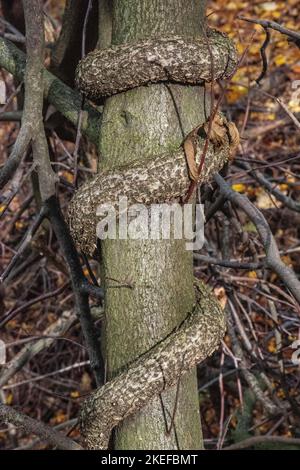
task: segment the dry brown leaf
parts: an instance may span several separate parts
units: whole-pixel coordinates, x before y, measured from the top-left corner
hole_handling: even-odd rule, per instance
[[[239,132],[236,126],[233,122],[228,122],[228,130],[230,142],[230,159],[233,160],[236,151],[240,143],[240,137]]]
[[[226,140],[227,130],[225,126],[224,125],[224,121],[221,115],[217,113],[213,120],[211,127],[210,134],[210,140],[214,145],[221,146],[223,145],[225,140]],[[209,122],[207,122],[204,126],[205,131],[208,135],[209,126]]]
[[[192,133],[188,135],[183,144],[185,154],[187,162],[189,173],[190,178],[193,180],[197,180],[198,176],[198,171],[195,159],[196,155],[196,151],[194,141],[194,137]]]

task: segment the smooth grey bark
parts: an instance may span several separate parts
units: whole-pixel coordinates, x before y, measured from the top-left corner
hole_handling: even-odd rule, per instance
[[[112,12],[113,0],[98,0],[98,12],[99,16],[98,21],[98,37],[97,48],[105,48],[111,46],[112,32]]]
[[[185,242],[181,240],[144,241],[130,240],[106,240],[102,245],[103,280],[106,290],[106,314],[104,346],[107,365],[108,380],[135,358],[149,349],[174,329],[186,316],[194,301],[192,255],[185,248]],[[159,84],[140,88],[119,94],[106,100],[101,128],[99,149],[101,157],[98,168],[113,168],[123,163],[160,154],[164,151],[178,148],[186,134],[205,120],[203,88]],[[156,397],[134,417],[125,420],[115,434],[115,449],[199,449],[203,447],[200,421],[196,374],[195,370],[181,378],[178,396],[176,401],[177,387],[164,392],[162,398],[168,423],[175,407],[175,426],[167,433],[160,397]],[[157,35],[201,35],[206,1],[166,0],[116,0],[113,4],[112,42],[116,44]]]

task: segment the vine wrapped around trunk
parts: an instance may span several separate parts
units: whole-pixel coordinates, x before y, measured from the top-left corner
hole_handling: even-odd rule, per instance
[[[195,280],[194,284],[196,300],[193,311],[188,314],[186,320],[171,334],[147,353],[142,356],[125,371],[96,391],[84,402],[81,413],[81,430],[89,449],[107,449],[112,429],[121,421],[141,408],[154,396],[177,382],[183,374],[212,354],[217,348],[225,333],[226,325],[224,313],[215,297],[202,282]]]
[[[108,171],[102,171],[80,188],[69,205],[69,223],[72,235],[83,252],[93,255],[97,242],[96,227],[103,214],[96,213],[100,205],[109,205],[118,211],[119,198],[126,196],[128,205],[139,203],[147,205],[182,200],[187,194],[193,177],[201,184],[209,181],[231,158],[238,143],[238,133],[235,126],[218,112],[210,125],[206,122],[196,127],[188,136],[181,147],[174,151],[142,160],[137,155],[136,162]],[[216,299],[205,285],[195,280],[195,303],[192,311],[188,312],[185,320],[168,336],[140,357],[104,386],[95,391],[83,404],[81,416],[81,429],[89,448],[102,449],[107,447],[112,429],[124,419],[139,410],[154,397],[178,382],[183,374],[213,353],[219,345],[225,331],[224,314]],[[186,85],[199,84],[232,75],[237,62],[236,50],[227,37],[210,29],[203,38],[179,37],[152,38],[136,43],[130,43],[92,52],[81,61],[77,69],[77,84],[88,97],[95,99],[123,92],[140,86],[167,81]],[[195,169],[200,163],[204,163],[199,174]]]
[[[184,37],[178,36],[170,37],[152,38],[136,43],[132,43],[115,46],[105,49],[96,50],[88,54],[78,65],[76,81],[79,88],[89,97],[95,99],[105,96],[110,96],[139,86],[166,81],[190,85],[198,85],[202,83],[228,77],[233,71],[236,64],[236,50],[227,36],[213,29],[207,29],[207,37]],[[213,67],[210,61],[213,56]]]
[[[186,195],[191,183],[186,157],[184,149],[181,147],[173,153],[161,155],[144,161],[139,161],[128,166],[124,166],[112,171],[101,172],[82,186],[75,195],[68,208],[69,224],[72,235],[78,246],[83,252],[93,255],[96,248],[97,235],[96,234],[97,224],[101,219],[101,215],[96,213],[101,204],[109,204],[118,211],[119,198],[126,196],[128,205],[139,203],[147,205],[178,201]],[[208,182],[215,173],[219,171],[230,158],[232,151],[232,146],[236,146],[227,130],[229,124],[225,118],[221,117],[224,127],[223,137],[221,141],[211,140],[205,158],[205,162],[198,180],[199,183]],[[196,137],[195,154],[195,161],[198,165],[202,156],[206,136]]]

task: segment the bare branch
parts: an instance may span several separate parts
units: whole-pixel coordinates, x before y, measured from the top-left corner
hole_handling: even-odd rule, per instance
[[[81,107],[81,97],[79,93],[68,86],[48,71],[43,68],[43,74],[44,96],[59,112],[75,126],[77,125],[79,112]],[[0,67],[2,67],[12,74],[20,83],[24,80],[26,61],[26,55],[21,51],[12,43],[6,39],[0,37]],[[97,143],[99,134],[99,130],[101,123],[101,114],[96,108],[92,106],[86,101],[83,108],[83,114],[82,131],[93,143]]]
[[[260,52],[262,60],[262,70],[259,76],[256,80],[257,84],[260,84],[261,81],[265,76],[267,72],[268,66],[268,61],[266,53],[266,50],[270,42],[271,37],[270,32],[268,28],[264,28],[266,36],[266,37],[262,46],[260,50]]]
[[[21,121],[22,117],[22,111],[9,111],[7,112],[1,112],[0,117],[0,121],[14,121],[18,122]]]
[[[240,359],[239,368],[245,380],[249,386],[268,414],[272,415],[270,416],[277,415],[283,413],[283,410],[278,408],[264,393],[260,386],[258,381],[254,374],[250,371],[248,367],[241,347],[233,326],[231,312],[227,306],[227,328],[231,339],[233,351],[236,357]]]
[[[37,354],[51,345],[55,341],[55,337],[61,336],[66,333],[71,326],[76,320],[76,316],[68,311],[63,313],[54,324],[51,324],[47,327],[42,336],[52,336],[52,338],[42,338],[32,343],[25,345],[9,364],[5,367],[0,375],[0,389],[21,369]]]
[[[8,21],[6,20],[2,17],[0,17],[0,23],[11,33],[17,37],[25,42],[25,36],[14,26]]]
[[[31,418],[22,413],[19,412],[12,408],[12,407],[0,404],[0,420],[6,424],[10,423],[22,428],[25,432],[34,434],[38,436],[43,440],[59,449],[68,450],[83,450],[81,446],[71,439],[62,435],[62,434],[41,422]]]
[[[19,314],[28,308],[37,303],[45,300],[55,296],[56,297],[64,291],[68,284],[64,284],[64,285],[58,288],[53,291],[46,293],[34,298],[23,304],[15,309],[10,310],[2,320],[1,318],[0,324],[0,328],[1,328],[9,321],[17,315]]]
[[[287,196],[278,189],[274,187],[274,186],[269,180],[264,177],[262,173],[256,170],[252,170],[250,165],[246,162],[235,162],[236,165],[244,169],[257,181],[268,191],[272,194],[281,202],[290,209],[300,213],[300,203]]]
[[[272,436],[267,435],[263,436],[254,436],[249,438],[242,441],[226,447],[222,450],[236,450],[248,448],[258,444],[276,444],[293,445],[300,446],[300,438],[293,438],[281,436]]]
[[[32,143],[33,159],[37,167],[40,193],[43,201],[55,194],[55,185],[58,179],[51,167],[46,138],[43,123],[43,74],[44,52],[44,20],[42,3],[31,0],[24,0],[23,3],[25,17],[26,33],[26,41],[27,59],[25,79],[25,101],[22,122],[26,122],[32,129]]]
[[[226,268],[237,269],[255,270],[260,269],[265,266],[263,262],[248,262],[248,263],[236,260],[225,260],[212,257],[199,254],[195,253],[194,255],[194,259],[208,264],[218,265]]]
[[[79,317],[83,333],[88,349],[91,366],[94,372],[97,385],[103,384],[102,374],[103,370],[103,365],[100,347],[94,326],[88,300],[91,293],[99,298],[103,297],[103,293],[102,289],[96,286],[91,287],[84,276],[78,255],[67,225],[61,212],[58,199],[54,196],[45,201],[45,206],[47,210],[47,214],[59,243],[61,249],[67,262],[69,268],[72,284],[77,312]]]
[[[23,157],[27,150],[31,140],[31,131],[24,118],[23,123],[21,128],[16,141],[14,144],[13,149],[7,161],[1,169],[0,172],[0,189],[2,189],[12,177],[16,171]]]
[[[9,275],[16,263],[16,262],[24,252],[28,246],[31,242],[35,234],[42,223],[45,217],[45,211],[43,207],[25,234],[15,254],[12,258],[10,262],[3,272],[0,277],[0,282],[4,282]]]
[[[238,19],[248,22],[261,25],[264,28],[270,28],[279,32],[282,34],[286,35],[290,38],[291,38],[294,43],[299,47],[300,47],[300,34],[297,32],[284,27],[276,22],[268,20],[252,19],[241,16],[238,16]]]
[[[44,26],[42,4],[31,0],[23,0],[26,26],[26,42],[27,56],[25,76],[25,101],[21,128],[12,153],[2,169],[0,175],[0,189],[4,186],[14,174],[20,163],[22,157],[26,150],[32,140],[34,153],[39,156],[39,152],[34,150],[42,146],[42,132],[44,132],[42,125],[43,90],[42,81],[43,75],[42,75],[44,56]],[[41,185],[43,189],[43,195],[48,197],[53,193],[55,185],[55,179],[50,164],[50,160],[47,169],[45,166],[47,162],[43,162],[47,176],[42,178]],[[34,143],[38,134],[38,142]],[[40,161],[36,162],[40,165]]]
[[[89,294],[92,290],[98,297],[102,295],[102,291],[99,287],[88,288],[88,283],[83,273],[77,252],[60,209],[59,203],[56,197],[56,190],[55,185],[57,178],[51,166],[47,142],[44,129],[42,112],[43,104],[43,87],[44,31],[43,11],[42,2],[33,0],[24,0],[23,4],[24,8],[26,29],[27,61],[25,83],[26,96],[23,119],[30,128],[34,161],[37,169],[40,193],[43,204],[41,213],[49,218],[59,243],[69,267],[76,306],[89,353],[91,365],[95,373],[97,384],[101,384],[102,361],[100,348],[89,306]],[[29,239],[25,237],[24,246],[30,241],[34,232],[32,228]]]
[[[215,176],[215,180],[220,189],[220,193],[224,195],[229,200],[245,212],[256,227],[263,243],[266,254],[266,265],[275,272],[279,276],[286,286],[292,293],[297,301],[300,303],[300,283],[293,270],[286,266],[281,259],[276,243],[269,226],[263,214],[243,195],[238,193],[231,189],[230,185],[218,174]]]

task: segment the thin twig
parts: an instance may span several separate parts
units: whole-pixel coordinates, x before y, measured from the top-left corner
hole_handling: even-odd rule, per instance
[[[238,450],[247,448],[252,447],[259,444],[276,444],[293,445],[300,446],[300,438],[293,438],[281,436],[254,436],[239,442],[223,448],[223,450]]]
[[[270,32],[268,28],[264,28],[264,29],[266,36],[265,40],[260,50],[261,57],[262,59],[262,70],[259,76],[256,80],[257,84],[260,84],[261,81],[265,76],[267,72],[268,66],[268,61],[266,53],[266,50],[269,44],[271,37]]]
[[[244,169],[257,181],[268,191],[272,194],[288,208],[297,212],[300,212],[300,203],[287,196],[274,186],[269,180],[264,177],[262,173],[256,170],[253,170],[249,164],[245,162],[236,162],[235,164],[239,167]]]
[[[264,28],[270,28],[290,37],[297,45],[299,48],[300,46],[300,34],[297,32],[284,27],[276,22],[268,20],[252,19],[241,16],[236,17],[239,19],[247,22],[261,25]]]
[[[92,369],[95,375],[97,385],[103,384],[103,364],[100,347],[89,306],[89,294],[92,293],[99,298],[103,298],[103,290],[99,287],[90,285],[84,276],[78,255],[67,225],[61,212],[58,200],[54,195],[45,202],[45,206],[47,210],[47,216],[50,221],[60,246],[62,252],[67,262],[69,269],[72,285],[77,313],[78,313],[83,333],[87,346]]]
[[[210,264],[217,265],[228,268],[233,269],[243,269],[252,271],[263,268],[264,266],[264,262],[243,263],[242,261],[230,260],[225,260],[203,255],[196,253],[194,255],[194,259],[202,262],[206,264]]]
[[[79,113],[77,126],[76,133],[75,146],[73,154],[74,162],[74,176],[73,183],[75,187],[77,187],[78,165],[79,150],[82,134],[81,128],[82,128],[83,115],[83,111],[85,100],[84,94],[81,94],[81,104]],[[86,33],[89,16],[92,8],[92,0],[89,0],[86,11],[83,26],[82,37],[82,41],[81,58],[84,58],[86,54]]]
[[[258,381],[254,374],[250,371],[245,359],[242,348],[240,344],[234,328],[231,313],[230,304],[227,308],[227,326],[228,332],[230,336],[233,351],[236,357],[240,359],[239,368],[244,378],[252,390],[256,397],[261,403],[267,413],[273,416],[274,415],[282,414],[283,410],[279,409],[264,393],[260,386]]]
[[[35,234],[45,218],[46,212],[44,208],[42,208],[29,228],[19,246],[17,251],[4,271],[0,277],[0,283],[4,282],[4,281],[8,276],[12,270],[15,265],[17,261],[24,252],[28,246],[32,241]]]
[[[291,291],[298,303],[300,303],[300,283],[295,274],[288,266],[284,264],[280,257],[277,245],[267,222],[263,215],[250,201],[247,197],[234,191],[218,173],[214,178],[219,187],[222,194],[235,205],[239,207],[246,213],[257,229],[263,244],[266,254],[266,265],[278,275],[286,286]]]
[[[50,346],[54,342],[56,338],[66,333],[76,319],[75,315],[70,312],[65,312],[54,324],[50,324],[47,328],[44,333],[45,336],[51,335],[51,338],[42,338],[38,339],[33,343],[25,345],[18,354],[16,354],[12,361],[8,365],[6,369],[5,367],[0,375],[0,388],[2,388],[19,370],[23,368],[26,363],[31,360],[34,356]]]
[[[50,103],[70,122],[75,126],[77,125],[78,117],[81,107],[81,96],[79,92],[69,87],[59,79],[48,71],[43,68],[43,76],[40,85],[43,85],[45,99]],[[24,79],[24,74],[27,56],[12,43],[8,40],[0,37],[0,66],[9,72],[21,83]],[[84,105],[84,113],[82,125],[82,132],[89,138],[91,142],[97,143],[99,135],[99,130],[101,123],[101,113],[93,106],[86,101]]]
[[[31,418],[17,411],[11,407],[6,405],[0,404],[0,420],[7,424],[9,423],[14,425],[23,429],[28,433],[32,433],[38,436],[43,440],[52,445],[60,449],[67,450],[83,450],[81,446],[71,439],[65,436],[52,428],[41,422],[37,420]]]

